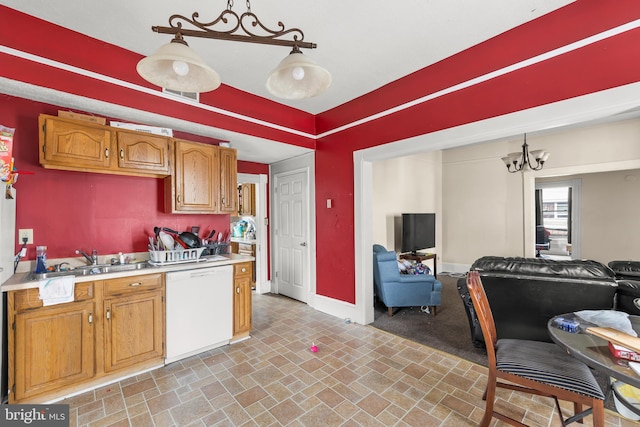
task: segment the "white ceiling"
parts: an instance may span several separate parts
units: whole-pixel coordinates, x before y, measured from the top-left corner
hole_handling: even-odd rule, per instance
[[[203,57],[207,63],[219,73],[224,84],[315,114],[328,110],[480,42],[572,2],[568,0],[406,0],[399,1],[365,0],[283,0],[275,1],[253,0],[250,8],[267,27],[275,29],[279,20],[287,28],[298,27],[304,32],[305,40],[317,43],[317,49],[303,50],[305,54],[329,70],[333,78],[332,84],[326,93],[308,100],[286,101],[274,98],[266,91],[264,83],[268,74],[289,52],[290,48],[218,40],[187,38],[189,45]],[[197,10],[202,21],[213,20],[226,8],[226,0],[184,0],[171,2],[154,0],[109,0],[76,2],[67,0],[2,0],[2,4],[104,41],[144,55],[152,54],[158,47],[170,41],[171,36],[151,32],[152,25],[168,26],[168,17],[178,13],[189,17]],[[236,1],[233,9],[238,15],[246,10],[246,2]]]

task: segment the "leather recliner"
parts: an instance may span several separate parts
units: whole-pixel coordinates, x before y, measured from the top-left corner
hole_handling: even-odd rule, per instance
[[[547,321],[557,315],[582,310],[613,309],[615,305],[615,297],[617,285],[613,271],[599,262],[587,260],[552,260],[540,258],[501,257],[487,256],[475,261],[470,269],[480,271],[481,278],[492,311],[499,339],[506,338],[533,340],[551,342],[547,329]],[[484,339],[466,287],[466,278],[458,280],[457,286],[468,316],[472,341],[476,347],[484,347]]]
[[[618,260],[608,262],[608,266],[614,271],[618,286],[616,297],[616,306],[617,310],[623,311],[633,315],[640,315],[640,261]]]

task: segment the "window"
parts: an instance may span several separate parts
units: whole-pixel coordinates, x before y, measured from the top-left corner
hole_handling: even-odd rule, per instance
[[[567,256],[578,257],[579,249],[576,244],[579,239],[577,232],[580,228],[576,226],[577,211],[575,200],[579,196],[580,180],[564,181],[536,183],[536,226],[543,226],[550,239],[549,244],[543,248],[536,242],[536,252],[540,256]]]

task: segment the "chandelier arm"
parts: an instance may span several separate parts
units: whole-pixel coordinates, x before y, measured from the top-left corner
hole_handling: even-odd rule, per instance
[[[248,11],[239,16],[233,10],[225,9],[217,18],[209,22],[198,21],[199,13],[194,11],[191,18],[176,14],[172,15],[169,19],[169,26],[152,26],[152,31],[163,34],[175,34],[179,33],[183,36],[206,38],[264,44],[312,49],[318,47],[315,43],[303,41],[304,35],[302,31],[297,28],[285,29],[283,22],[278,22],[279,29],[273,30],[268,28],[262,24],[256,15]],[[213,29],[214,26],[227,24],[231,22],[236,23],[229,29],[225,30]],[[249,27],[258,27],[268,35],[258,35],[251,31]],[[197,29],[189,29],[183,28],[183,23],[187,23]],[[290,40],[281,38],[290,35],[294,38]],[[239,33],[240,28],[245,34]]]

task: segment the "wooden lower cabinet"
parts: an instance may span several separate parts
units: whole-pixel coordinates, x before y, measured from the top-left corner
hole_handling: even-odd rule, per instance
[[[77,283],[75,287],[75,301],[44,307],[38,297],[38,288],[8,292],[7,305],[9,355],[9,403],[41,403],[92,387],[100,385],[111,379],[115,379],[163,364],[165,346],[164,275],[160,273],[100,281]]]
[[[240,339],[249,336],[252,323],[252,270],[250,262],[234,264],[234,281],[233,310],[233,336],[232,341]]]
[[[14,401],[21,401],[40,394],[56,390],[91,378],[95,375],[94,354],[94,343],[95,329],[93,321],[94,302],[71,303],[28,311],[15,315],[15,391],[13,397]]]
[[[157,291],[105,299],[104,308],[106,322],[104,330],[105,334],[105,363],[104,368],[107,373],[117,370],[154,358],[161,358],[164,353],[164,310],[163,297],[161,291]]]

